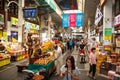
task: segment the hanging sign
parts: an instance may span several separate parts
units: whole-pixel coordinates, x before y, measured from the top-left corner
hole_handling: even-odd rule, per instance
[[[23,8],[23,17],[26,18],[36,18],[37,16],[37,8]]]
[[[76,14],[72,13],[71,12],[70,17],[69,23],[70,27],[75,27],[76,25]]]
[[[14,17],[11,17],[11,24],[14,25],[18,25],[18,19]]]
[[[64,28],[68,28],[69,26],[68,22],[69,24],[69,14],[63,14],[62,17],[62,25]]]
[[[112,28],[105,28],[104,40],[111,40],[112,38]]]
[[[76,16],[76,26],[78,27],[82,27],[83,25],[83,13],[77,13]]]
[[[69,27],[82,27],[83,25],[83,21],[84,17],[83,13],[73,13],[69,14],[65,13],[67,14],[62,14],[62,25],[64,28]]]
[[[4,23],[4,15],[2,14],[0,14],[0,24],[3,25]]]

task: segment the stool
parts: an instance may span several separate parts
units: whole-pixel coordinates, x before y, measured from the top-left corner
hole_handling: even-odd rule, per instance
[[[44,80],[45,77],[42,75],[34,75],[33,78],[33,80]]]
[[[108,79],[110,80],[114,80],[114,78],[115,72],[110,70],[109,72],[108,70]]]
[[[119,74],[115,74],[114,76],[114,80],[120,80],[120,75]]]
[[[19,64],[18,66],[17,64],[17,68],[18,70],[16,71],[21,72],[22,72],[23,69],[27,69],[28,67],[28,65],[24,64]]]

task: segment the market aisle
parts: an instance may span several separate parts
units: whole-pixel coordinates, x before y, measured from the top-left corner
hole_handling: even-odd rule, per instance
[[[75,49],[73,53],[71,54],[74,56],[76,63],[76,64],[78,67],[81,73],[80,76],[80,80],[93,80],[90,78],[86,76],[88,75],[86,75],[89,69],[89,66],[88,59],[86,59],[87,61],[88,62],[84,64],[80,64],[79,56],[78,52],[79,51]],[[100,74],[97,74],[96,77],[97,80],[109,80],[106,78],[107,77]]]
[[[88,73],[89,67],[89,63],[81,64],[80,65],[79,59],[78,50],[74,49],[74,50],[71,55],[73,55],[75,59],[76,63],[76,64],[78,67],[81,73],[79,77],[80,77],[80,80],[93,80],[93,79],[86,76],[87,71]],[[106,76],[99,74],[96,75],[97,80],[108,80]],[[53,74],[50,79],[51,80],[62,80],[58,77],[60,76],[56,76]],[[69,54],[70,55],[69,51],[67,51],[66,55],[64,57],[64,62]]]
[[[22,73],[17,72],[17,68],[16,65],[22,63],[26,63],[29,61],[26,59],[23,60],[15,62],[12,62],[11,64],[0,68],[0,80],[23,80],[25,76],[25,75],[26,74]],[[79,63],[79,61],[78,50],[74,50],[72,54],[74,56],[75,58],[76,64],[78,67],[81,73],[80,76],[80,80],[92,80],[92,79],[86,76],[86,74],[89,68],[89,64],[88,63],[82,64]],[[50,80],[62,80],[58,77],[60,76],[56,76],[53,74],[52,76],[51,74]],[[100,75],[102,74],[98,74],[96,78],[98,79],[96,80],[106,80],[108,79],[102,76]],[[63,54],[64,56],[63,60],[64,58],[64,62],[69,54],[70,56],[71,54],[71,53],[68,51]]]
[[[11,64],[1,67],[0,68],[0,80],[23,80],[25,76],[24,73],[21,73],[17,72],[17,68],[16,65],[19,64],[23,64],[29,62],[27,61],[29,60],[25,59],[20,61],[9,63]]]

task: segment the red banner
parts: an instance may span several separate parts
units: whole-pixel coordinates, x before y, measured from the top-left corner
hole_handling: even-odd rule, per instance
[[[76,25],[76,15],[77,14],[73,13],[71,15],[70,13],[70,18],[69,23],[70,27],[75,27]]]

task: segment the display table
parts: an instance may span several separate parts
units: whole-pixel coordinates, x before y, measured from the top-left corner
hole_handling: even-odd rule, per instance
[[[19,51],[9,51],[9,53],[11,56],[11,61],[16,61],[21,60],[25,58],[25,54],[28,54],[24,52],[26,51],[22,50],[17,50]]]
[[[47,80],[48,80],[50,75],[55,69],[54,61],[53,61],[49,62],[49,63],[45,65],[39,64],[29,64],[28,66],[28,70],[30,70],[34,72],[39,72],[43,70],[46,70],[46,72],[45,76]]]
[[[3,58],[1,59],[0,60],[0,67],[4,66],[5,65],[10,64],[10,58]]]

